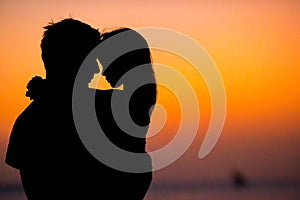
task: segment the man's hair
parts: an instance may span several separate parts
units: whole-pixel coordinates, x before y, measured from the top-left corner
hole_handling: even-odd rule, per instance
[[[46,71],[51,73],[68,72],[77,72],[81,64],[84,59],[88,54],[100,41],[100,32],[89,25],[77,20],[70,18],[68,18],[63,20],[56,23],[52,22],[43,28],[45,28],[44,34],[41,42],[42,56]],[[70,67],[69,69],[66,67]]]

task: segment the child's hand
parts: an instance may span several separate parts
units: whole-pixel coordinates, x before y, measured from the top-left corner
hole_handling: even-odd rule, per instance
[[[45,79],[39,76],[34,76],[28,83],[26,88],[28,89],[25,96],[29,97],[30,99],[30,100],[39,98],[42,94],[45,89]]]

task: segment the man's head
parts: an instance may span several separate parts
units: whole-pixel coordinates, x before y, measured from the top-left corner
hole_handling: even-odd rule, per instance
[[[100,34],[98,30],[93,28],[89,25],[77,20],[70,18],[62,20],[56,23],[51,23],[43,28],[47,29],[44,32],[43,38],[41,42],[42,56],[43,61],[45,66],[47,79],[58,79],[61,77],[68,79],[74,79],[79,69],[81,64],[90,51],[100,42]]]

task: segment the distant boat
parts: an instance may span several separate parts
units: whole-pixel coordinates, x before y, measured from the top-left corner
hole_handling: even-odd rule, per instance
[[[234,171],[233,173],[232,171],[231,177],[233,185],[239,188],[245,187],[247,184],[247,180],[245,176],[239,171]]]

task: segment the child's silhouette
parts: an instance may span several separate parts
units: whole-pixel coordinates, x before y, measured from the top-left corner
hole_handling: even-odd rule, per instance
[[[25,95],[34,100],[21,114],[17,119],[12,130],[6,156],[6,163],[20,171],[21,179],[28,200],[38,199],[141,199],[145,196],[152,179],[151,172],[139,174],[121,172],[105,166],[93,157],[86,149],[80,140],[74,124],[72,112],[72,89],[78,71],[83,60],[94,47],[100,43],[100,35],[99,31],[86,24],[74,19],[65,19],[57,23],[52,23],[47,26],[41,43],[42,57],[46,71],[46,79],[35,77],[27,84],[28,91]],[[97,91],[95,104],[97,113],[102,113],[99,121],[107,136],[117,145],[124,149],[136,152],[145,152],[145,138],[139,139],[125,135],[115,124],[109,108],[110,102],[111,90]],[[156,95],[156,88],[155,84],[151,86],[146,86],[135,94],[133,98],[139,111],[131,106],[129,108],[133,118],[137,123],[146,126],[150,123],[149,108],[155,103]],[[84,74],[87,87],[94,74],[100,72],[96,62],[94,66],[90,66],[90,74]],[[107,68],[116,72],[105,74],[109,82],[118,77],[115,73],[122,69],[118,66],[112,65]],[[146,93],[150,94],[151,101],[145,100],[144,103],[139,102]],[[134,67],[128,58],[120,61],[128,64],[124,66]],[[146,57],[150,58],[149,48]],[[151,88],[148,92],[145,91],[147,87]],[[137,58],[133,55],[130,59]],[[149,62],[146,58],[143,62]],[[143,64],[139,61],[135,64]]]

